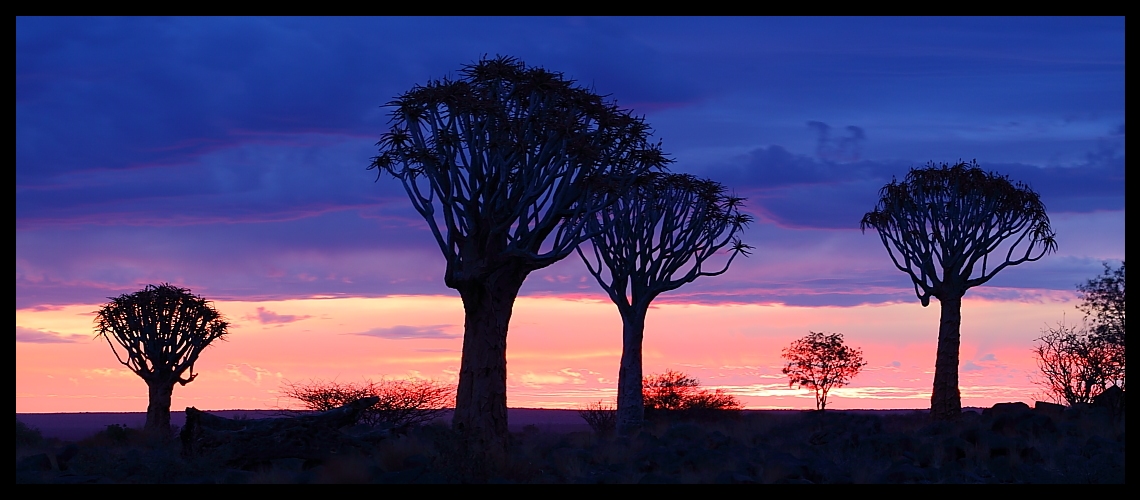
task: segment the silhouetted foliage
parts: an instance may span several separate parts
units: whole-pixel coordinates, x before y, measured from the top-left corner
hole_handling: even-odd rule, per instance
[[[619,372],[617,408],[619,433],[626,434],[641,426],[644,416],[642,396],[642,348],[645,318],[651,302],[661,293],[673,290],[702,276],[716,276],[724,273],[738,253],[747,255],[749,247],[736,237],[751,220],[749,215],[741,213],[742,198],[728,195],[721,184],[689,175],[652,172],[643,175],[612,204],[586,220],[586,231],[596,234],[591,238],[592,258],[579,246],[578,252],[591,273],[617,306],[623,321],[623,351]],[[729,245],[731,250],[720,270],[705,270],[704,265],[719,251]]]
[[[440,383],[428,380],[382,380],[378,382],[367,380],[361,383],[343,383],[313,380],[305,384],[286,382],[282,391],[285,396],[302,402],[307,410],[326,411],[338,408],[358,400],[374,396],[379,398],[378,402],[359,414],[359,422],[367,425],[397,428],[404,428],[430,422],[444,413],[454,404],[454,393],[451,389]]]
[[[880,199],[874,210],[865,214],[860,229],[876,228],[896,268],[908,275],[923,306],[927,306],[932,295],[942,303],[934,383],[931,400],[931,414],[937,419],[955,419],[961,415],[961,399],[958,386],[961,310],[961,298],[968,289],[985,283],[1006,267],[1040,259],[1047,253],[1056,250],[1057,244],[1045,208],[1038,194],[1025,184],[1011,182],[1007,177],[984,171],[975,162],[937,165],[930,163],[924,168],[911,169],[903,182],[893,180],[880,191]],[[991,253],[997,256],[991,263]]]
[[[1104,263],[1105,270],[1102,275],[1077,286],[1082,303],[1077,306],[1085,315],[1085,319],[1089,324],[1090,334],[1111,345],[1114,357],[1111,362],[1119,367],[1118,380],[1114,383],[1124,389],[1125,367],[1125,262],[1121,261],[1119,268],[1113,269],[1108,263]]]
[[[515,297],[529,273],[563,259],[592,234],[582,229],[591,215],[612,202],[612,194],[620,193],[636,176],[669,163],[657,145],[649,142],[650,127],[643,121],[558,73],[527,65],[511,57],[498,57],[462,67],[457,79],[446,78],[416,86],[391,102],[391,128],[379,138],[379,152],[369,167],[401,181],[414,207],[426,221],[446,261],[445,284],[459,292],[465,306],[465,330],[453,427],[462,434],[474,461],[489,465],[502,464],[507,444],[506,381],[506,335]]]
[[[741,410],[742,406],[736,398],[720,389],[713,390],[701,389],[699,381],[681,372],[669,370],[661,374],[650,374],[643,379],[643,398],[647,417],[665,414],[677,414],[691,416],[709,416],[728,411]]]
[[[1083,327],[1070,326],[1061,321],[1056,327],[1043,329],[1043,336],[1038,338],[1033,351],[1040,373],[1040,378],[1035,381],[1054,402],[1071,405],[1092,402],[1094,398],[1110,386],[1123,382],[1124,375],[1123,364],[1116,361],[1124,356],[1117,352],[1123,349],[1102,336],[1090,333]]]
[[[784,349],[782,356],[788,361],[781,371],[790,378],[789,386],[805,387],[814,391],[817,410],[825,410],[828,392],[832,389],[844,386],[867,364],[863,361],[862,350],[844,345],[842,333],[827,334],[809,331],[809,335],[795,341],[789,347]]]
[[[143,290],[114,298],[97,312],[95,333],[105,338],[119,362],[135,373],[147,383],[149,390],[149,402],[145,427],[149,431],[169,432],[171,396],[175,382],[184,386],[196,378],[193,367],[201,352],[212,342],[226,336],[228,324],[209,302],[186,289],[168,284],[147,285]],[[122,355],[116,345],[123,349]]]
[[[587,423],[596,434],[600,436],[607,436],[613,433],[617,425],[617,411],[613,405],[598,401],[599,402],[588,403],[579,409],[578,413]]]
[[[36,445],[42,443],[44,439],[42,433],[39,429],[31,427],[17,419],[16,422],[16,447]]]

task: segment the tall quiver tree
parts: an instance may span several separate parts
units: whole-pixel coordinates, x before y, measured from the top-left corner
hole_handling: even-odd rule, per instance
[[[875,209],[862,217],[861,229],[876,228],[895,266],[911,278],[917,295],[924,307],[929,305],[930,297],[939,298],[941,313],[931,405],[932,416],[937,419],[956,419],[961,413],[961,399],[958,384],[961,312],[961,299],[968,289],[985,283],[1005,267],[1037,260],[1057,248],[1055,237],[1040,196],[1025,184],[1012,182],[1005,176],[983,171],[975,161],[912,168],[903,182],[893,180],[880,191],[880,199]]]
[[[588,269],[616,305],[623,321],[623,348],[618,380],[618,432],[626,435],[641,426],[644,418],[642,347],[646,315],[651,302],[661,293],[673,290],[702,276],[714,276],[724,273],[738,254],[746,254],[749,248],[736,237],[752,218],[740,212],[742,198],[726,195],[722,184],[688,175],[652,172],[644,175],[614,203],[587,219],[586,230],[592,234],[589,256],[580,246],[578,252]],[[723,267],[713,271],[705,270],[705,262],[727,245],[731,250]]]
[[[530,66],[510,57],[498,57],[462,67],[458,80],[443,79],[418,86],[392,101],[391,128],[378,142],[379,152],[370,166],[401,181],[415,209],[424,217],[446,260],[445,284],[459,292],[465,309],[464,339],[453,427],[462,434],[464,446],[482,462],[501,463],[505,457],[508,434],[506,408],[506,340],[513,304],[527,274],[563,259],[592,234],[583,230],[588,217],[613,200],[600,192],[620,193],[636,176],[669,163],[657,144],[649,143],[650,128],[643,121],[557,73]]]
[[[113,298],[96,313],[96,334],[105,338],[119,361],[145,381],[150,391],[145,430],[169,433],[172,390],[175,384],[185,385],[197,378],[193,367],[201,352],[214,340],[223,338],[227,333],[228,324],[209,302],[186,289],[168,284],[148,285],[141,291]]]

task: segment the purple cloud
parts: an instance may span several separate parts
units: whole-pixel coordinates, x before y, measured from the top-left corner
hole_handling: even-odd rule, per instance
[[[285,315],[276,313],[272,311],[268,310],[263,307],[258,307],[256,316],[249,318],[251,319],[255,319],[263,324],[285,324],[306,319],[312,317],[309,315],[304,315],[300,316],[294,315]]]
[[[57,332],[16,326],[16,342],[35,343],[74,343],[88,339],[82,335],[62,334]]]
[[[352,333],[356,335],[371,336],[380,338],[400,340],[407,339],[448,339],[459,338],[461,335],[457,333],[451,333],[446,330],[455,328],[451,325],[438,325],[420,326],[398,325],[393,327],[383,328],[375,328],[364,332]]]

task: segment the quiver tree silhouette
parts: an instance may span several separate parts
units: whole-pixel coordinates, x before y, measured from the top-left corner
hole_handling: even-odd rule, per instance
[[[789,386],[805,387],[814,391],[817,411],[825,411],[828,393],[831,389],[844,386],[866,365],[860,349],[846,346],[840,333],[827,334],[809,331],[809,335],[795,341],[789,347],[784,349],[782,355],[787,361],[781,372],[789,377]]]
[[[506,337],[514,301],[527,274],[563,259],[592,234],[584,228],[591,215],[605,206],[638,175],[669,163],[658,145],[649,142],[650,127],[643,121],[558,73],[527,65],[511,57],[498,57],[462,67],[459,79],[441,79],[416,87],[391,101],[391,128],[378,141],[379,151],[370,166],[401,181],[415,209],[426,221],[446,261],[444,284],[459,291],[465,310],[464,338],[453,426],[477,463],[497,466],[504,461],[508,436],[506,406]]]
[[[940,299],[941,311],[935,372],[931,401],[931,414],[936,420],[956,419],[961,413],[961,399],[958,386],[961,310],[961,299],[968,289],[985,283],[1006,267],[1040,259],[1058,246],[1040,195],[1023,183],[1013,183],[1007,177],[984,171],[973,161],[937,165],[930,163],[924,168],[912,168],[903,182],[894,180],[880,190],[880,198],[874,210],[865,214],[860,229],[876,228],[896,268],[908,275],[923,306],[928,306],[931,296]]]
[[[702,276],[715,276],[724,273],[738,254],[747,255],[750,247],[739,240],[736,235],[752,220],[749,215],[741,213],[742,198],[727,195],[722,184],[688,175],[652,172],[643,175],[612,204],[586,219],[586,230],[594,235],[591,240],[592,253],[578,247],[578,252],[590,272],[616,305],[623,321],[623,348],[619,371],[617,408],[619,433],[626,435],[642,425],[644,418],[642,348],[646,315],[651,302],[661,293],[673,290]],[[704,263],[725,246],[731,250],[723,266],[718,270],[705,270]]]
[[[147,285],[143,290],[113,298],[97,312],[95,334],[106,339],[118,361],[145,381],[150,391],[145,430],[165,433],[170,431],[170,411],[172,392],[175,384],[186,385],[197,377],[193,367],[201,352],[214,340],[223,338],[227,333],[228,324],[209,302],[186,289],[168,284]]]

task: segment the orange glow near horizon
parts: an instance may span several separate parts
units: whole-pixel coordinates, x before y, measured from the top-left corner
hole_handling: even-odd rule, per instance
[[[206,349],[194,369],[200,375],[193,383],[175,388],[172,409],[264,409],[296,407],[281,395],[282,384],[320,379],[347,382],[385,378],[429,378],[453,385],[457,380],[462,342],[463,309],[457,296],[395,296],[379,298],[320,298],[259,302],[218,301],[214,304],[231,322],[230,336]],[[644,346],[644,367],[647,374],[676,369],[697,377],[706,388],[719,388],[739,397],[747,408],[814,408],[814,397],[807,389],[789,388],[782,367],[781,349],[810,331],[842,332],[848,345],[862,348],[869,365],[846,387],[832,390],[827,407],[835,409],[929,408],[939,312],[936,301],[927,309],[912,303],[842,307],[795,307],[780,305],[657,305],[648,312]],[[614,401],[621,348],[621,320],[610,302],[524,297],[516,301],[508,339],[508,403],[511,407],[575,408],[589,401]],[[145,384],[117,362],[105,340],[92,338],[94,314],[100,304],[16,310],[16,328],[52,332],[73,342],[16,344],[16,413],[67,412],[142,412],[147,406]],[[1032,401],[1040,391],[1029,379],[1037,371],[1029,350],[1042,329],[1075,312],[1073,294],[1046,294],[1039,303],[963,299],[960,383],[964,406],[986,406],[1005,401]]]

